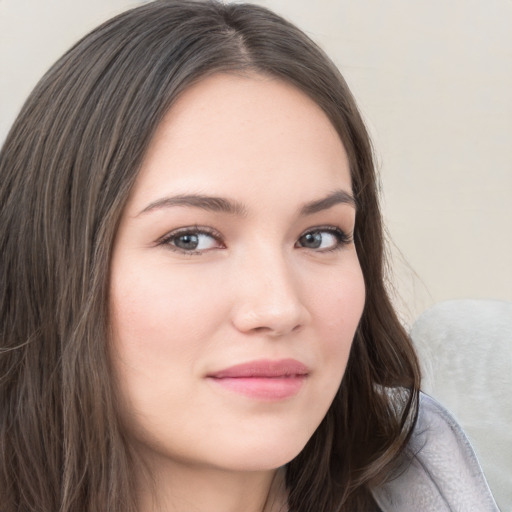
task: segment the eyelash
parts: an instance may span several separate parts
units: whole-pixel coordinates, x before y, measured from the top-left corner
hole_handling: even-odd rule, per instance
[[[199,235],[207,235],[214,239],[219,245],[220,249],[225,248],[221,234],[217,231],[208,227],[201,227],[196,225],[177,229],[167,234],[158,241],[156,245],[160,246],[164,246],[175,252],[186,255],[201,255],[211,249],[193,250],[185,250],[173,244],[173,240],[175,240],[181,236],[188,235],[196,236]],[[353,240],[352,236],[339,228],[334,226],[316,226],[304,232],[299,236],[295,245],[296,247],[300,240],[310,234],[321,233],[327,233],[331,234],[336,238],[337,242],[332,248],[322,249],[312,249],[314,252],[325,253],[333,252],[341,249],[345,246],[350,244]],[[308,249],[310,248],[299,246],[298,248]]]
[[[353,240],[352,236],[348,234],[340,228],[333,226],[317,226],[308,230],[299,236],[299,240],[309,234],[320,233],[324,233],[326,232],[333,235],[336,238],[337,242],[334,247],[326,249],[318,249],[314,252],[326,253],[333,252],[341,249],[350,244]]]
[[[222,237],[217,231],[207,227],[193,226],[180,228],[169,233],[160,239],[157,243],[157,245],[166,247],[175,252],[187,255],[202,255],[206,250],[185,250],[173,244],[172,241],[184,235],[207,235],[214,239],[221,247],[218,248],[223,248]]]

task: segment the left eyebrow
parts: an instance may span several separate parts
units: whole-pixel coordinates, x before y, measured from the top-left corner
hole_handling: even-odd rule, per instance
[[[346,204],[356,209],[356,201],[353,195],[344,190],[340,189],[335,191],[322,199],[313,201],[307,203],[301,208],[300,213],[302,216],[311,215],[330,208],[338,204]]]
[[[246,210],[243,204],[220,197],[213,197],[196,194],[188,194],[162,198],[153,202],[144,208],[137,216],[151,211],[166,208],[181,206],[197,208],[215,212],[221,212],[241,216],[246,215]]]

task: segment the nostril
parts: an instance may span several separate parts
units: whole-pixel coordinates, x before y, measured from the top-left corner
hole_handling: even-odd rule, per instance
[[[259,326],[251,329],[253,333],[266,333],[271,334],[274,336],[282,336],[289,332],[297,332],[302,328],[302,324],[298,324],[289,330],[285,328],[281,329],[277,327],[273,328],[268,326]]]

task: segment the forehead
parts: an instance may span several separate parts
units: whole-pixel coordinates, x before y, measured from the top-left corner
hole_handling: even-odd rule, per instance
[[[163,192],[174,193],[202,192],[236,195],[241,192],[267,193],[269,186],[280,187],[281,199],[284,186],[291,190],[297,181],[302,185],[301,195],[322,195],[340,187],[350,192],[351,184],[348,160],[344,147],[334,127],[320,107],[296,87],[275,78],[259,75],[243,76],[227,74],[218,74],[204,79],[187,89],[178,99],[166,115],[158,128],[146,154],[136,186],[137,195],[146,201]],[[312,197],[301,197],[297,200],[309,201]]]

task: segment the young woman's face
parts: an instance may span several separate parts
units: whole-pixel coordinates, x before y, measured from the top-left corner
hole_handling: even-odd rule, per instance
[[[217,75],[195,84],[180,97],[157,130],[123,215],[115,243],[111,268],[110,307],[112,330],[112,356],[123,399],[123,416],[135,446],[148,457],[180,464],[230,470],[267,470],[283,465],[298,454],[323,419],[343,378],[351,344],[364,305],[364,284],[353,240],[355,213],[347,155],[333,126],[317,105],[296,88],[270,77]]]

